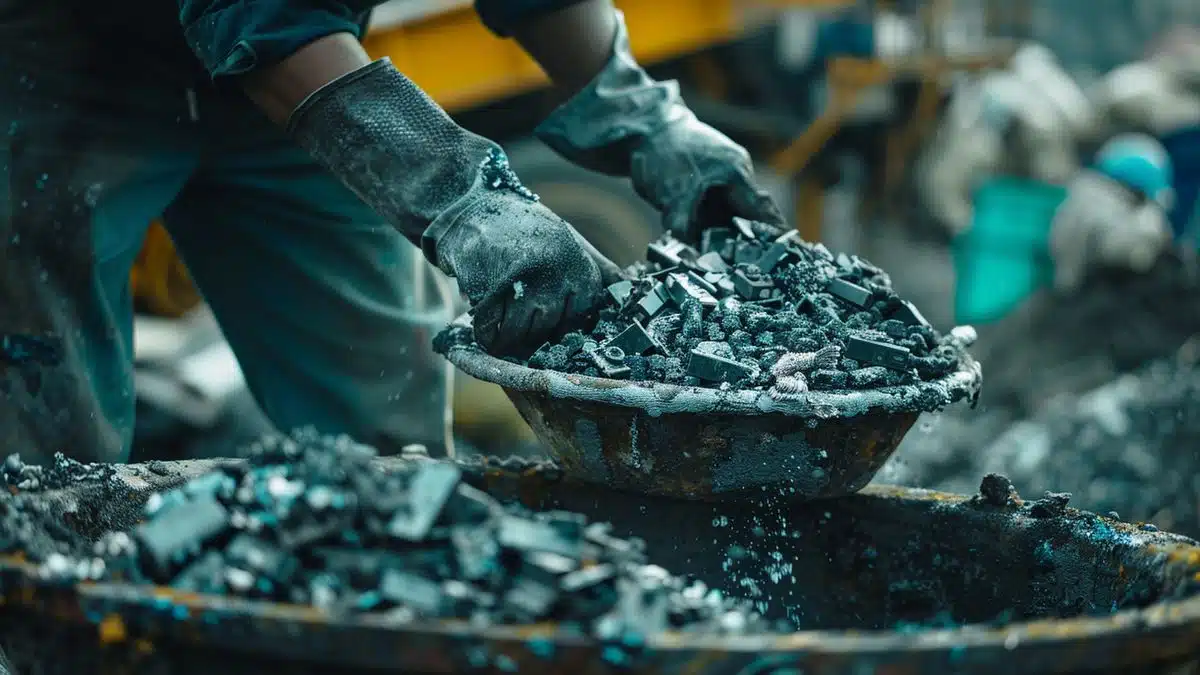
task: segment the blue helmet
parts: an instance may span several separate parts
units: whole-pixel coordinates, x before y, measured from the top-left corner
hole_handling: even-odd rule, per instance
[[[1111,138],[1097,153],[1095,169],[1110,178],[1142,193],[1166,207],[1171,201],[1173,176],[1172,164],[1164,148],[1155,138],[1142,134],[1123,134]]]

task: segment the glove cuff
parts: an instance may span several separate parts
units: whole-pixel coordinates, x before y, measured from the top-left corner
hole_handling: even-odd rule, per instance
[[[587,86],[558,108],[535,129],[535,135],[557,153],[573,163],[591,170],[623,177],[629,175],[632,154],[645,138],[654,134],[682,115],[692,115],[682,101],[677,83],[673,81],[660,82],[653,79],[637,62],[632,53],[623,13],[616,10],[616,26],[611,57],[603,69]]]
[[[481,184],[487,162],[505,156],[497,144],[462,128],[385,57],[337,79],[311,94],[291,115],[287,127],[288,134],[386,220],[422,250],[431,263],[441,267],[436,245],[447,227],[427,231],[439,216]]]

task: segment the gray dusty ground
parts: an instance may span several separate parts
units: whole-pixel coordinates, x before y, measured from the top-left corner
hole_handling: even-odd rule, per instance
[[[957,408],[922,419],[875,481],[969,492],[979,474],[996,470],[1010,475],[1024,494],[1035,495],[1046,489],[1072,492],[1079,507],[1100,512],[1117,511],[1123,518],[1152,521],[1161,528],[1196,536],[1200,531],[1200,380],[1193,336],[1200,333],[1200,294],[1190,262],[1170,257],[1146,277],[1112,273],[1094,278],[1076,298],[1040,296],[999,324],[981,327],[975,355],[983,363],[984,386],[978,410]]]

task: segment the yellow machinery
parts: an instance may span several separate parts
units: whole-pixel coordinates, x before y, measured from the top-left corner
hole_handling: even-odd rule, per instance
[[[181,316],[198,305],[201,299],[184,264],[178,255],[169,236],[160,223],[155,222],[149,228],[131,274],[132,292],[140,310],[153,315],[174,318]]]
[[[478,21],[469,0],[444,0],[431,2],[392,2],[378,8],[365,46],[376,56],[386,55],[446,109],[455,112],[529,91],[547,83],[544,75],[513,41],[495,39]],[[651,64],[685,55],[734,39],[750,24],[770,11],[788,7],[838,7],[853,4],[853,0],[616,0],[631,27],[632,48],[642,63]]]

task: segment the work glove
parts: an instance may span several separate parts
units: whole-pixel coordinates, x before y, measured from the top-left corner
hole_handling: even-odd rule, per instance
[[[556,110],[534,131],[536,135],[558,154],[580,166],[606,174],[631,178],[635,191],[661,211],[665,228],[680,238],[696,242],[703,227],[727,223],[734,216],[781,226],[785,220],[769,195],[756,184],[751,158],[746,150],[715,129],[699,121],[681,98],[677,82],[656,82],[638,64],[632,54],[623,15],[618,11],[612,55],[603,70],[583,89]]]
[[[1083,283],[1090,271],[1099,268],[1121,268],[1137,272],[1148,272],[1172,243],[1171,231],[1161,206],[1153,201],[1140,201],[1129,190],[1112,179],[1092,170],[1084,170],[1069,184],[1067,198],[1056,211],[1051,228],[1050,249],[1055,266],[1054,285],[1059,292],[1070,293],[1076,291]]]
[[[421,250],[432,264],[456,279],[472,307],[476,340],[489,352],[514,356],[526,353],[586,316],[600,300],[605,283],[619,279],[619,269],[590,246],[571,226],[557,216],[520,183],[499,145],[462,128],[385,58],[325,85],[301,104],[290,117],[288,129],[294,139]]]

